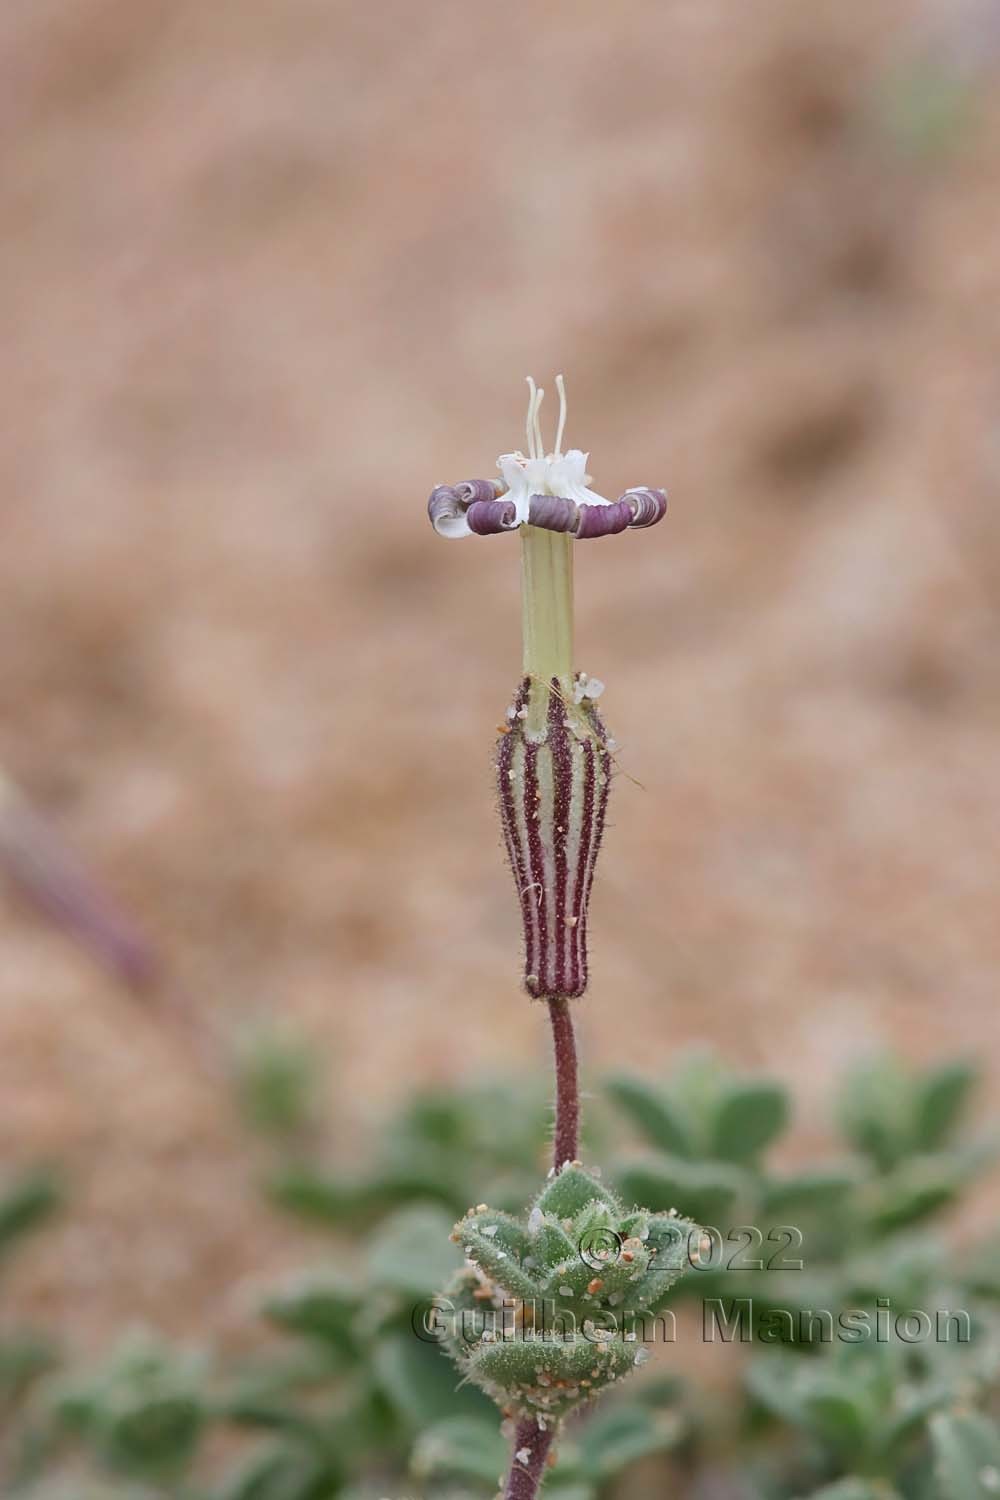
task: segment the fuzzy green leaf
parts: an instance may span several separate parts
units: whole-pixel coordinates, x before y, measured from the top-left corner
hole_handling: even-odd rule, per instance
[[[402,1209],[385,1220],[368,1242],[365,1251],[365,1265],[368,1278],[373,1285],[384,1287],[405,1296],[429,1295],[447,1279],[458,1263],[458,1253],[450,1241],[452,1224],[444,1212],[429,1206],[414,1206]]]
[[[564,1168],[550,1179],[536,1201],[535,1207],[544,1215],[551,1215],[559,1219],[573,1218],[584,1208],[595,1201],[614,1206],[613,1195],[590,1174],[582,1168],[570,1166]]]
[[[567,1340],[557,1337],[537,1342],[521,1337],[484,1343],[471,1355],[468,1368],[474,1379],[501,1392],[503,1401],[517,1410],[539,1412],[556,1418],[632,1371],[636,1361],[638,1346],[610,1336],[605,1342],[580,1334]]]
[[[914,1133],[914,1142],[917,1149],[923,1151],[934,1151],[945,1145],[955,1129],[980,1072],[972,1063],[959,1060],[947,1063],[930,1070],[919,1079],[916,1087]]]
[[[936,1414],[931,1420],[930,1428],[934,1454],[934,1469],[941,1500],[995,1500],[1000,1490],[1000,1431],[997,1424],[981,1413],[973,1411]]]
[[[614,1170],[614,1179],[626,1201],[643,1204],[660,1213],[673,1208],[702,1225],[724,1225],[730,1221],[733,1205],[746,1190],[746,1178],[738,1168],[722,1162],[689,1162],[663,1155],[621,1161]]]
[[[766,1214],[794,1221],[795,1213],[838,1213],[844,1201],[863,1179],[862,1173],[856,1165],[845,1163],[820,1167],[766,1180],[762,1186],[761,1207]]]
[[[374,1346],[371,1357],[374,1373],[380,1387],[398,1414],[415,1432],[453,1415],[488,1410],[478,1392],[466,1387],[459,1389],[461,1378],[436,1347],[420,1342],[409,1333],[390,1336],[382,1336]]]
[[[957,1152],[939,1155],[912,1157],[871,1187],[867,1221],[874,1233],[888,1234],[933,1215],[955,1199],[975,1167]]]
[[[530,1299],[541,1295],[540,1279],[523,1269],[513,1249],[505,1249],[499,1235],[493,1236],[485,1232],[498,1224],[500,1215],[487,1214],[461,1221],[455,1228],[464,1255],[512,1297]]]
[[[710,1154],[723,1160],[748,1164],[784,1129],[789,1117],[789,1101],[787,1092],[782,1086],[766,1081],[731,1082],[723,1089],[717,1102],[711,1128]]]
[[[253,1455],[226,1484],[221,1493],[220,1500],[330,1500],[338,1492],[341,1475],[321,1456],[290,1447],[281,1447]]]
[[[629,1074],[617,1074],[607,1081],[606,1090],[612,1100],[646,1137],[652,1145],[670,1153],[683,1157],[692,1155],[692,1143],[686,1127],[675,1107],[662,1091]]]
[[[339,1226],[352,1220],[367,1207],[368,1187],[331,1174],[322,1173],[307,1166],[294,1165],[284,1169],[274,1176],[267,1186],[268,1195],[279,1207],[305,1219]]]
[[[356,1342],[353,1329],[359,1306],[358,1293],[333,1277],[321,1279],[311,1278],[270,1297],[265,1305],[265,1313],[276,1325],[310,1339],[318,1340],[343,1354],[356,1353]]]
[[[410,1464],[413,1474],[421,1480],[455,1480],[495,1487],[509,1460],[508,1445],[501,1435],[495,1416],[480,1418],[452,1416],[430,1426],[419,1435],[411,1456]]]
[[[887,1488],[881,1483],[876,1487],[863,1479],[848,1477],[811,1493],[809,1497],[802,1497],[802,1500],[898,1500],[896,1490]]]
[[[820,1438],[842,1453],[855,1453],[865,1450],[869,1435],[869,1420],[862,1402],[849,1391],[830,1388],[825,1391],[814,1391],[804,1398],[803,1411],[809,1425]]]
[[[26,1173],[0,1196],[0,1254],[6,1253],[16,1241],[39,1226],[49,1218],[60,1204],[62,1194],[57,1178],[48,1170],[40,1169]]]
[[[553,1267],[570,1261],[579,1256],[579,1246],[575,1244],[559,1223],[551,1218],[544,1220],[534,1237],[530,1253],[538,1268],[535,1274],[541,1277]]]
[[[914,1085],[895,1058],[884,1056],[867,1060],[854,1066],[846,1076],[838,1105],[841,1128],[853,1146],[871,1159],[880,1171],[888,1171],[898,1163],[912,1147]]]
[[[584,1468],[601,1481],[608,1481],[634,1461],[675,1448],[685,1432],[684,1420],[676,1412],[654,1412],[634,1404],[600,1413],[587,1424],[581,1439],[581,1455]]]

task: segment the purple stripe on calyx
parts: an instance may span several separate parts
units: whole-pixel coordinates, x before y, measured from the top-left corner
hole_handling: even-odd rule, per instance
[[[527,955],[525,983],[530,993],[537,997],[546,995],[548,936],[550,925],[549,908],[551,893],[545,878],[544,849],[539,824],[537,765],[538,745],[527,743],[525,749],[524,790],[524,810],[527,827],[529,869],[537,906],[536,948]]]
[[[557,992],[563,995],[569,980],[567,961],[567,918],[571,923],[574,915],[568,908],[568,889],[567,847],[573,774],[573,748],[569,742],[573,737],[566,726],[567,717],[561,694],[553,690],[550,694],[548,717],[548,738],[552,761],[553,797],[552,835],[554,850],[555,899],[553,913],[554,928],[552,942],[554,952],[553,977]]]
[[[584,922],[588,910],[597,856],[603,835],[606,812],[610,789],[611,756],[604,746],[605,732],[595,712],[596,726],[600,742],[593,747],[593,793],[588,826],[591,836],[591,842],[581,903]],[[584,936],[584,962],[586,962],[586,949]]]
[[[524,931],[526,990],[535,998],[573,998],[583,993],[587,983],[587,912],[596,859],[602,835],[610,783],[611,762],[605,731],[592,702],[572,703],[555,677],[548,684],[524,679],[508,714],[497,753],[498,791],[503,834],[521,908]],[[528,737],[525,722],[531,698],[544,693],[543,730]]]
[[[582,793],[583,801],[582,822],[583,832],[576,869],[575,903],[581,914],[576,932],[577,942],[576,955],[581,977],[581,984],[584,989],[588,980],[587,963],[587,923],[590,876],[595,850],[595,842],[593,836],[596,781],[596,752],[592,743],[585,748],[585,775]]]

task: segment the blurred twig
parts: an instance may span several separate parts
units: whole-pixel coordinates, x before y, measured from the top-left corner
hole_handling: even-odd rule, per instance
[[[193,1000],[168,976],[165,964],[153,944],[20,789],[0,767],[0,864],[20,891],[48,920],[68,934],[110,974],[136,996],[154,1001],[154,1012],[179,1028],[201,1064],[214,1073],[221,1067],[217,1046]]]

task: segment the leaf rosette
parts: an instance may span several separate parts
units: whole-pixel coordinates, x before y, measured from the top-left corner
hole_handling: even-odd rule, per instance
[[[595,1175],[572,1162],[550,1177],[523,1220],[479,1205],[459,1222],[452,1237],[464,1250],[465,1262],[437,1302],[438,1326],[444,1347],[464,1374],[511,1416],[533,1415],[544,1429],[629,1374],[649,1357],[649,1345],[670,1336],[662,1313],[671,1290],[700,1243],[700,1229],[674,1212],[658,1213],[626,1207]]]

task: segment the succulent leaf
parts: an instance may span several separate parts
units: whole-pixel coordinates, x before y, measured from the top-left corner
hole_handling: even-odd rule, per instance
[[[697,1227],[675,1215],[655,1215],[623,1205],[595,1175],[573,1162],[549,1179],[521,1225],[479,1206],[457,1225],[454,1236],[467,1252],[468,1264],[451,1282],[443,1300],[446,1329],[441,1342],[466,1376],[509,1412],[534,1415],[542,1426],[561,1417],[621,1378],[647,1357],[638,1333],[687,1264],[689,1243]]]

